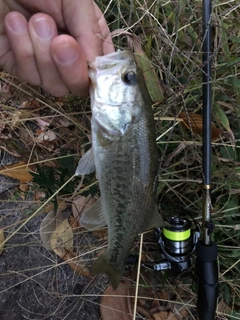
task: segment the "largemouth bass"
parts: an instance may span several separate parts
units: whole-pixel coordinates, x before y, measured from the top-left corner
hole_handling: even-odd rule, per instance
[[[108,245],[106,250],[94,263],[92,269],[94,273],[106,273],[113,288],[117,288],[125,267],[126,260],[137,236],[148,228],[165,225],[157,209],[155,198],[155,186],[158,167],[158,154],[155,133],[155,127],[151,103],[141,70],[137,66],[133,53],[126,51],[121,51],[98,57],[90,64],[89,73],[92,83],[90,91],[92,116],[91,122],[92,132],[92,148],[83,157],[80,161],[75,175],[91,173],[95,167],[101,194],[101,198],[81,217],[80,223],[90,230],[96,229],[106,224],[108,228]]]

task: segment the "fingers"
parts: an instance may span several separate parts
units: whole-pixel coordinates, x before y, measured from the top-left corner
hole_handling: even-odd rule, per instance
[[[76,40],[71,37],[67,35],[61,35],[52,40],[51,46],[51,52],[55,63],[57,67],[62,79],[64,79],[64,82],[72,93],[78,96],[84,97],[88,95],[89,81],[88,72],[88,68],[85,56],[79,45]]]
[[[42,2],[38,2],[40,7],[39,11],[50,13],[51,11],[51,16],[44,13],[39,13],[32,15],[28,23],[24,16],[18,12],[11,12],[5,16],[5,27],[7,35],[8,47],[1,60],[9,72],[18,76],[20,80],[28,82],[34,85],[40,85],[51,94],[55,96],[62,96],[66,94],[70,91],[75,94],[80,96],[84,96],[88,95],[89,81],[88,77],[87,62],[93,61],[97,56],[114,51],[114,50],[107,24],[100,10],[93,0],[62,0],[61,5],[58,1],[58,7],[54,7],[50,10],[47,6],[41,7]],[[71,36],[65,35],[58,36],[56,21],[59,27],[66,29]]]
[[[86,59],[77,42],[72,37],[65,35],[58,36],[56,26],[54,21],[50,16],[41,13],[33,15],[28,24],[23,15],[13,12],[7,15],[5,22],[8,36],[14,55],[14,67],[15,73],[21,81],[26,81],[34,85],[40,85],[50,93],[55,96],[61,96],[65,95],[70,91],[75,94],[80,96],[84,96],[88,95],[89,82]]]
[[[28,81],[34,85],[40,85],[40,78],[35,61],[34,56],[34,52],[31,40],[28,31],[28,25],[27,21],[24,16],[17,12],[10,12],[5,18],[5,24],[6,30],[13,54],[15,59],[11,68],[22,81]]]
[[[28,28],[30,37],[32,44],[34,55],[34,60],[39,74],[41,86],[46,89],[47,89],[50,94],[57,96],[62,95],[63,92],[65,94],[69,91],[67,87],[63,82],[59,74],[57,67],[54,62],[52,56],[50,49],[51,42],[58,34],[56,26],[54,20],[49,16],[45,14],[40,13],[34,15],[29,21]]]

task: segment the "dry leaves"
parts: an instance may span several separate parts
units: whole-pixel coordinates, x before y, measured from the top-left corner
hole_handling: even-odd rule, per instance
[[[5,166],[5,167],[0,169],[0,174],[3,175],[19,180],[22,182],[27,182],[31,181],[33,177],[29,172],[29,165],[23,162],[19,162],[11,165]]]
[[[64,219],[61,211],[58,211],[56,214],[53,208],[52,210],[48,212],[48,213],[44,218],[41,223],[40,228],[40,237],[42,241],[45,248],[49,250],[52,250],[50,239],[51,239],[52,234],[57,227]]]
[[[0,229],[0,255],[1,255],[4,249],[4,245],[3,244],[5,239],[3,229]]]
[[[53,141],[57,138],[55,134],[52,130],[48,129],[48,127],[50,124],[50,122],[42,119],[39,116],[36,120],[40,128],[39,130],[36,130],[37,135],[36,142],[40,143],[46,141]]]
[[[111,286],[107,287],[101,299],[100,308],[101,313],[102,317],[103,320],[107,320],[111,319],[118,320],[131,320],[132,318],[131,308],[129,306],[129,286],[125,283],[120,282],[118,288],[114,291]]]
[[[0,128],[0,134],[5,128],[10,127],[14,129],[18,128],[29,119],[30,115],[29,109],[36,109],[39,105],[38,101],[34,100],[30,101],[26,100],[21,103],[22,104],[16,108],[18,109],[13,109],[11,110],[10,108],[0,112],[1,121]]]
[[[73,251],[73,238],[74,236],[72,227],[69,223],[68,219],[63,216],[62,210],[66,209],[66,204],[63,203],[58,206],[58,210],[56,213],[52,208],[48,213],[42,221],[40,227],[40,236],[44,246],[49,250],[52,251],[62,259],[67,262],[71,269],[76,273],[82,276],[90,277],[90,272],[87,266],[78,259],[76,255]]]
[[[50,130],[37,130],[38,137],[36,138],[36,142],[40,143],[46,141],[52,141],[56,140],[56,136],[54,132]]]
[[[225,300],[221,300],[218,304],[217,306],[217,310],[219,313],[230,314],[232,310],[224,301]]]
[[[192,130],[193,133],[198,135],[202,136],[202,115],[191,113],[181,112],[177,117],[183,120],[182,122],[184,126],[188,129]],[[212,141],[213,141],[217,140],[220,136],[222,131],[212,124],[211,126],[212,134]]]
[[[71,227],[73,231],[74,232],[78,231],[80,227],[80,225],[78,219],[75,218],[71,215],[69,219],[69,222]]]
[[[178,320],[172,312],[162,311],[160,311],[160,312],[154,315],[154,319],[157,320],[166,320],[164,319]]]
[[[51,238],[53,233],[58,227],[65,219],[65,218],[62,212],[67,208],[67,204],[64,202],[59,202],[58,204],[58,208],[57,212],[54,211],[54,207],[53,204],[48,204],[45,208],[45,209],[48,213],[44,218],[41,223],[40,228],[40,237],[46,249],[53,251],[54,251],[51,244]],[[73,238],[73,233],[72,236]]]
[[[186,301],[186,306],[191,297],[186,300],[186,293],[179,291],[178,293],[183,299],[182,304],[177,304],[178,308],[174,302],[177,298],[175,293],[163,290],[162,291],[156,290],[149,286],[140,286],[139,288],[137,304],[137,314],[141,315],[144,319],[161,320],[165,320],[169,319],[176,320],[181,320],[186,319],[189,314],[188,309],[183,305]],[[119,319],[129,320],[133,318],[134,300],[135,302],[135,288],[130,281],[121,282],[115,291],[110,286],[105,290],[101,300],[100,309],[103,320],[114,319]]]
[[[91,276],[89,268],[84,264],[86,263],[81,263],[81,262],[77,257],[74,252],[70,251],[65,251],[65,253],[62,259],[67,262],[70,267],[75,273],[80,275],[82,276],[89,277]]]
[[[63,249],[68,250],[72,249],[73,243],[73,232],[68,221],[68,219],[64,219],[56,228],[53,232],[50,239],[51,248],[58,256],[62,258],[63,250]]]

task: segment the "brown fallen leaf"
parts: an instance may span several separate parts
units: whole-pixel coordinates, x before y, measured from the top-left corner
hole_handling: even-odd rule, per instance
[[[65,218],[62,212],[66,209],[67,205],[64,201],[58,203],[58,208],[57,212],[55,212],[53,204],[48,204],[44,209],[45,213],[46,211],[48,212],[46,216],[43,219],[40,226],[40,235],[41,241],[42,241],[45,248],[51,251],[53,250],[51,242],[51,237],[53,233],[57,228],[65,219]]]
[[[170,293],[168,291],[162,290],[158,292],[157,293],[158,299],[165,301],[169,301],[171,298]]]
[[[22,162],[21,162],[6,166],[5,167],[0,169],[0,174],[3,175],[19,180],[23,182],[27,182],[31,181],[33,177],[29,172],[29,167],[26,163]]]
[[[137,306],[137,313],[141,315],[146,319],[153,320],[155,320],[154,316],[152,315],[151,314],[145,307],[138,305]]]
[[[68,219],[65,219],[59,224],[53,232],[50,239],[51,248],[59,257],[63,258],[64,254],[65,256],[65,252],[63,249],[69,250],[72,248],[73,244],[73,232],[68,221]]]
[[[217,307],[217,311],[221,313],[230,314],[230,313],[232,309],[223,301],[225,300],[221,300],[218,304]]]
[[[34,99],[30,100],[27,100],[21,103],[21,105],[17,108],[20,109],[25,109],[29,110],[32,109],[36,109],[40,108],[40,104],[38,100]]]
[[[61,126],[65,127],[69,127],[72,123],[70,120],[63,117],[59,119],[59,124],[60,122]]]
[[[49,208],[49,211],[42,221],[40,227],[40,236],[44,246],[49,250],[53,251],[62,259],[67,262],[71,269],[76,273],[82,276],[90,277],[90,272],[87,266],[78,259],[75,254],[72,250],[73,244],[73,231],[68,221],[68,219],[64,218],[62,211],[66,209],[67,205],[65,202],[60,202],[58,206],[57,212],[55,212],[51,205]]]
[[[71,227],[74,233],[75,232],[80,228],[80,225],[78,219],[74,218],[71,214],[70,218],[70,222],[69,222]]]
[[[40,143],[44,142],[48,142],[56,140],[57,137],[55,133],[51,130],[36,130],[36,131],[38,135],[36,139],[36,142]]]
[[[118,288],[114,291],[111,286],[107,287],[101,299],[100,308],[102,319],[103,320],[107,320],[111,319],[118,320],[131,320],[133,315],[129,314],[128,299],[127,300],[128,293],[128,285],[125,283],[120,282]]]
[[[21,183],[19,187],[20,191],[20,193],[22,200],[26,200],[25,199],[26,194],[29,189],[29,185],[26,183]]]
[[[0,229],[0,255],[1,255],[4,249],[4,245],[3,244],[5,239],[3,229]]]
[[[46,197],[46,193],[42,191],[37,190],[34,194],[34,200],[37,201],[44,199]],[[45,211],[49,211],[51,210],[47,210]]]
[[[67,262],[71,269],[77,274],[82,276],[89,277],[91,276],[89,268],[76,257],[75,253],[70,250],[71,251],[64,250],[66,251],[64,257],[63,255],[62,259]]]
[[[182,119],[184,121],[181,122],[187,129],[192,130],[193,133],[198,135],[202,136],[202,115],[199,114],[182,112],[178,115],[178,118]],[[221,130],[216,127],[216,126],[212,124],[211,126],[212,134],[212,141],[213,141],[217,140],[220,136],[221,134]]]
[[[154,319],[157,320],[165,320],[169,319],[174,320],[178,320],[174,315],[172,312],[163,311],[159,311],[161,312],[154,314]]]
[[[105,229],[99,230],[94,230],[92,231],[94,235],[96,235],[98,238],[102,240],[106,240],[108,235],[108,230],[106,227]]]
[[[21,115],[22,117],[23,113],[21,110],[19,110],[15,111],[11,116],[11,119],[9,119],[11,123],[11,127],[15,129],[16,127],[21,126],[19,125],[23,123],[27,120],[23,121],[25,120],[21,120]]]

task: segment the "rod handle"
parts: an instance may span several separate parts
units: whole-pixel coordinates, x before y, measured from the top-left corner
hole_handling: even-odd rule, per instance
[[[197,257],[196,264],[196,273],[198,277],[198,300],[197,305],[199,320],[215,320],[215,315],[218,293],[219,284],[218,279],[217,251],[217,247],[215,243],[211,243],[211,245],[207,246],[200,241],[197,242],[196,249],[196,253]]]

